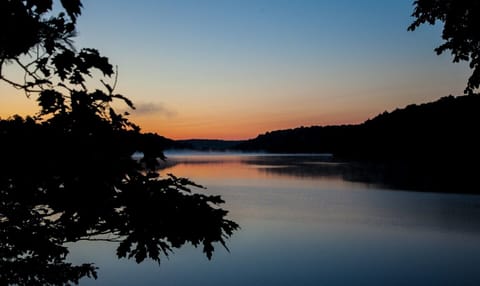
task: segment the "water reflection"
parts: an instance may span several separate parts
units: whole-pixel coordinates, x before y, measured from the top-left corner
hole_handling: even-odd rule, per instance
[[[163,167],[167,168],[179,165],[210,164],[209,171],[214,164],[220,169],[222,164],[234,164],[247,165],[259,172],[263,172],[271,176],[319,179],[324,178],[340,178],[345,181],[365,183],[389,189],[423,191],[461,193],[472,193],[476,192],[472,183],[479,184],[476,180],[470,176],[456,174],[446,175],[441,172],[436,172],[440,169],[445,170],[455,169],[451,167],[444,168],[441,162],[432,162],[428,163],[420,161],[413,165],[403,162],[380,162],[357,161],[338,161],[328,154],[306,154],[302,155],[294,154],[239,154],[217,153],[212,154],[206,153],[197,153],[192,156],[173,153],[170,159]],[[199,167],[196,171],[202,171]]]
[[[477,232],[480,228],[480,202],[475,195],[471,200],[466,200],[464,195],[451,194],[442,196],[436,193],[422,193],[403,191],[387,191],[393,187],[381,179],[385,178],[378,168],[376,172],[372,171],[374,167],[352,163],[334,162],[330,157],[322,155],[217,155],[177,156],[173,155],[169,160],[169,164],[164,171],[177,173],[206,182],[213,193],[221,193],[230,204],[242,203],[236,206],[232,205],[233,211],[238,207],[244,209],[241,213],[250,217],[261,214],[265,217],[283,219],[326,221],[332,221],[350,224],[387,224],[399,226],[437,228],[449,231],[463,230]],[[233,190],[237,188],[241,188],[237,193]],[[244,208],[254,203],[254,207]]]
[[[72,250],[74,262],[78,255],[87,253],[99,257],[102,278],[95,283],[86,280],[86,285],[335,285],[478,285],[480,281],[479,267],[480,263],[480,196],[391,190],[381,183],[369,183],[345,179],[353,177],[347,164],[337,164],[326,158],[302,156],[218,155],[177,156],[170,154],[168,163],[161,172],[171,172],[200,182],[208,187],[207,192],[221,195],[226,201],[225,208],[229,209],[232,218],[243,227],[229,242],[230,252],[219,250],[214,260],[209,262],[198,253],[187,247],[181,249],[158,269],[145,265],[139,266],[127,261],[118,261],[102,258],[102,247],[91,244],[76,245]]]

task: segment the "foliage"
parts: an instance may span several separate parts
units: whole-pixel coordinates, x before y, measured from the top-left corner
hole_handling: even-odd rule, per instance
[[[119,114],[110,105],[115,100],[121,100],[133,109],[133,103],[125,96],[114,93],[116,78],[113,85],[108,84],[104,80],[100,80],[105,90],[96,89],[92,92],[87,89],[87,79],[91,77],[95,70],[109,77],[114,76],[114,69],[106,57],[102,56],[96,49],[84,48],[77,51],[73,45],[76,21],[81,11],[81,3],[77,0],[61,0],[63,11],[56,15],[52,15],[53,4],[51,0],[13,0],[0,2],[0,25],[6,31],[1,34],[0,49],[0,79],[19,89],[24,90],[27,96],[36,96],[41,110],[37,115],[37,119],[47,119],[58,115],[63,116],[67,113],[75,113],[81,116],[98,116],[109,121],[116,128],[125,128],[138,129],[138,127],[126,119],[124,114]],[[7,78],[3,71],[3,66],[12,62],[22,69],[24,73],[23,82],[18,82]]]
[[[239,226],[226,218],[227,212],[217,206],[223,202],[220,197],[192,192],[192,188],[203,188],[189,180],[171,175],[160,177],[157,169],[159,161],[163,159],[162,146],[164,138],[154,134],[145,134],[123,114],[117,113],[110,103],[117,99],[134,109],[133,103],[126,97],[115,92],[116,77],[112,64],[95,49],[85,48],[78,51],[73,47],[76,19],[80,14],[82,5],[79,0],[61,0],[60,14],[53,15],[53,0],[0,0],[0,79],[36,98],[40,109],[34,118],[22,118],[17,116],[7,120],[0,120],[0,150],[2,158],[0,162],[0,285],[66,285],[77,282],[84,276],[96,278],[96,268],[90,263],[76,266],[65,261],[68,251],[64,243],[82,240],[104,240],[118,243],[117,257],[134,258],[138,263],[148,258],[159,262],[161,255],[166,255],[186,243],[203,246],[203,250],[209,259],[217,242],[225,245],[225,241]],[[115,76],[113,85],[101,80],[104,89],[89,90],[88,80],[98,72],[105,77]],[[15,64],[24,71],[23,81],[18,82],[7,77],[3,68],[9,64]],[[136,152],[141,152],[144,156],[138,160],[131,157]]]
[[[53,7],[53,0],[9,0],[0,2],[0,23],[2,30],[0,45],[0,58],[2,62],[6,60],[16,60],[20,56],[28,53],[35,47],[41,48],[48,54],[52,55],[58,50],[65,49],[65,44],[70,45],[70,40],[74,33],[76,20],[82,6],[79,0],[61,0],[63,11],[56,16],[48,17]]]
[[[117,253],[119,257],[134,258],[138,263],[147,258],[160,262],[161,255],[166,255],[185,244],[201,245],[208,258],[212,256],[215,242],[225,243],[225,239],[230,236],[237,227],[235,223],[225,219],[228,211],[215,207],[223,202],[220,197],[194,193],[191,188],[202,188],[187,179],[172,176],[162,177],[143,160],[133,160],[130,155],[136,151],[153,152],[159,149],[148,150],[149,146],[158,146],[154,141],[158,138],[127,130],[121,131],[111,129],[106,121],[99,121],[86,133],[81,129],[65,130],[64,123],[58,121],[39,124],[30,118],[17,118],[0,121],[0,140],[3,152],[0,172],[0,285],[62,285],[68,281],[75,282],[84,275],[96,277],[94,264],[74,266],[64,262],[69,250],[62,244],[82,240],[104,240],[119,243]],[[59,277],[58,270],[65,275]]]
[[[438,21],[442,21],[444,25],[442,35],[443,43],[435,49],[436,54],[440,54],[448,50],[452,53],[454,62],[464,61],[468,61],[470,67],[473,71],[468,81],[465,93],[471,93],[480,87],[480,0],[474,0],[463,1],[455,0],[417,0],[413,2],[415,7],[412,15],[415,19],[408,29],[412,31],[416,29],[421,25],[425,23],[433,25]]]
[[[282,153],[331,153],[338,160],[370,162],[382,165],[387,163],[394,174],[402,172],[406,175],[401,179],[395,174],[393,184],[401,184],[402,187],[432,191],[459,192],[471,192],[478,193],[480,189],[475,166],[480,159],[480,139],[477,135],[480,120],[478,111],[480,107],[480,96],[476,94],[456,97],[448,96],[433,102],[418,105],[414,104],[391,112],[385,112],[361,124],[349,125],[300,127],[294,129],[271,131],[240,144],[238,149],[248,151],[264,151]]]

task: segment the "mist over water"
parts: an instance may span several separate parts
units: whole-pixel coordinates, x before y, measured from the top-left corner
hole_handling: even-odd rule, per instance
[[[152,262],[137,263],[115,258],[115,244],[86,242],[72,245],[70,259],[75,262],[94,261],[99,268],[99,280],[82,280],[82,285],[478,285],[480,281],[480,196],[399,190],[390,189],[380,182],[365,182],[344,163],[332,162],[328,156],[301,155],[225,154],[167,154],[168,159],[160,174],[172,173],[178,176],[187,177],[208,188],[204,192],[221,195],[226,202],[224,208],[230,211],[229,217],[240,224],[241,228],[227,243],[230,253],[218,244],[212,260],[208,261],[199,249],[188,246],[177,251],[167,259],[163,259],[160,266]]]

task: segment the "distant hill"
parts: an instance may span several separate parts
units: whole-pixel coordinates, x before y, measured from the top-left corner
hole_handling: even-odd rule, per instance
[[[235,148],[240,144],[244,143],[245,141],[224,140],[210,139],[191,139],[187,140],[179,140],[175,141],[176,145],[173,145],[174,149],[188,149],[202,151],[224,151],[231,150]]]
[[[413,104],[401,109],[397,109],[391,112],[385,112],[361,124],[353,125],[320,126],[302,127],[268,132],[250,140],[245,141],[237,147],[242,150],[275,152],[280,153],[332,153],[340,157],[359,158],[369,157],[384,158],[391,158],[422,154],[448,153],[476,149],[478,141],[477,136],[480,125],[480,95],[470,95],[456,97],[452,96],[444,97],[434,102],[417,105]]]
[[[339,160],[371,162],[374,170],[376,169],[388,178],[394,184],[414,185],[417,189],[439,190],[453,192],[472,192],[479,193],[480,185],[477,179],[480,159],[480,95],[456,96],[445,97],[433,102],[409,106],[389,112],[385,112],[358,125],[319,126],[303,127],[268,132],[238,145],[239,149],[245,151],[263,151],[279,153],[330,153]]]

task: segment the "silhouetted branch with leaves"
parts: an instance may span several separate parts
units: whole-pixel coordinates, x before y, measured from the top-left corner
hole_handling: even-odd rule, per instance
[[[413,31],[423,24],[427,23],[433,26],[438,21],[443,23],[442,39],[445,41],[435,49],[436,54],[440,54],[449,50],[453,56],[453,62],[465,61],[469,62],[469,67],[473,70],[468,80],[465,93],[471,94],[480,87],[480,1],[476,0],[461,1],[457,0],[416,0],[414,3],[414,11],[412,15],[415,18],[413,22],[407,29]]]
[[[105,240],[119,243],[117,257],[134,258],[138,263],[148,258],[160,262],[160,258],[187,243],[197,246],[202,245],[204,253],[211,259],[215,242],[225,246],[225,241],[239,227],[236,223],[226,219],[227,211],[217,207],[224,202],[220,197],[201,194],[193,191],[202,187],[184,178],[178,178],[173,175],[161,177],[157,169],[159,161],[165,159],[162,150],[163,139],[158,135],[141,133],[138,127],[127,119],[127,114],[117,113],[111,105],[114,100],[121,100],[132,109],[134,104],[126,97],[114,92],[117,79],[112,64],[95,49],[83,49],[76,51],[73,46],[76,19],[81,13],[81,3],[77,0],[61,0],[63,12],[53,16],[51,0],[14,0],[0,2],[0,25],[4,31],[0,34],[0,79],[37,100],[40,110],[34,118],[23,118],[16,116],[7,120],[0,120],[0,150],[2,158],[0,162],[0,285],[66,285],[77,282],[83,277],[96,277],[96,269],[93,264],[73,265],[65,261],[68,251],[64,243],[82,240]],[[96,69],[106,77],[115,76],[113,86],[101,79],[104,89],[89,90],[87,80]],[[8,64],[16,64],[24,73],[23,81],[17,82],[7,77],[4,68]],[[136,151],[144,155],[139,160],[131,157]]]

